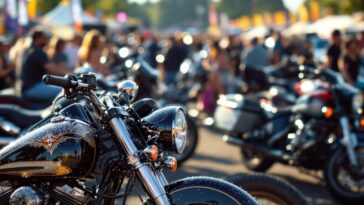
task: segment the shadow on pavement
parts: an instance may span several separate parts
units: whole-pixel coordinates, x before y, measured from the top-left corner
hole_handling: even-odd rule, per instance
[[[319,182],[318,183],[314,183],[306,181],[301,180],[293,177],[280,174],[271,174],[277,176],[286,180],[293,185],[303,192],[303,193],[307,198],[309,200],[310,204],[317,205],[340,205],[342,204],[338,201],[333,199],[333,198],[328,191],[323,183]]]

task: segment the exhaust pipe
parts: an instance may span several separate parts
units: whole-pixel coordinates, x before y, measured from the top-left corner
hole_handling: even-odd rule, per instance
[[[267,157],[282,161],[287,161],[292,160],[292,157],[290,155],[286,154],[282,151],[277,149],[270,149],[266,147],[263,145],[259,145],[248,143],[241,139],[227,135],[222,136],[223,140],[224,141],[230,144],[242,147],[243,149],[250,150],[260,153]]]
[[[1,136],[0,137],[0,147],[2,147],[16,140],[16,137]]]

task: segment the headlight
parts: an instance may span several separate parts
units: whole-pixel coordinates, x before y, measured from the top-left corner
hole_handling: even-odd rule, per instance
[[[187,123],[185,115],[183,111],[180,107],[174,106],[167,106],[169,107],[162,108],[150,114],[142,119],[142,123],[146,123],[149,127],[153,127],[155,130],[159,131],[160,135],[157,141],[158,145],[162,147],[162,150],[167,151],[171,151],[174,153],[182,153],[186,145],[187,129]]]
[[[364,97],[362,93],[359,93],[355,95],[352,100],[352,106],[354,111],[356,112],[363,109],[364,99]]]
[[[182,153],[184,149],[186,144],[187,130],[187,122],[185,116],[185,115],[182,110],[178,110],[175,117],[173,124],[172,131],[172,137],[174,138],[175,146],[176,149],[178,153]]]

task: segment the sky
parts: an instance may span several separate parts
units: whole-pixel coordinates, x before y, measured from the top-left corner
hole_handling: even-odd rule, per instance
[[[287,9],[293,12],[297,11],[299,7],[305,0],[283,0],[284,3]],[[133,2],[134,4],[134,2],[142,4],[148,1],[155,2],[159,1],[157,0],[128,0],[128,2]],[[222,0],[212,0],[215,1],[224,1]]]
[[[292,11],[293,12],[297,11],[299,7],[305,0],[283,0],[284,4],[288,10]]]

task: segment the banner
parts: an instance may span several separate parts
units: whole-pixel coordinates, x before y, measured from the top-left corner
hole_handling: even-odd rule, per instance
[[[309,19],[309,14],[307,10],[307,9],[304,4],[302,4],[299,9],[299,21],[303,22],[307,22]]]
[[[273,18],[271,13],[264,13],[264,24],[270,27],[271,25],[272,27],[274,23]]]
[[[319,19],[320,17],[320,7],[317,1],[310,1],[310,10],[311,14],[310,12],[311,21],[315,21]]]
[[[18,15],[17,6],[17,0],[6,0],[5,2],[3,16],[4,14],[5,29],[7,33],[10,33],[15,34],[17,31],[18,24],[17,19]]]
[[[29,23],[27,8],[27,4],[26,0],[18,0],[18,24],[21,26],[27,26]]]
[[[250,17],[248,16],[242,16],[239,20],[239,27],[243,29],[243,30],[247,30],[249,29],[251,25],[250,24]]]
[[[274,24],[277,26],[285,26],[286,24],[286,15],[284,11],[278,11],[274,13]]]
[[[30,20],[35,20],[37,16],[37,5],[38,1],[36,0],[28,0],[28,15]]]
[[[253,17],[253,22],[254,26],[260,26],[264,25],[264,20],[262,15],[260,14],[254,14]]]
[[[73,17],[75,29],[78,31],[82,31],[82,9],[81,0],[72,0],[72,4],[71,5]]]
[[[213,27],[214,26],[218,26],[218,17],[217,13],[216,6],[214,3],[210,3],[209,6],[209,26]]]

